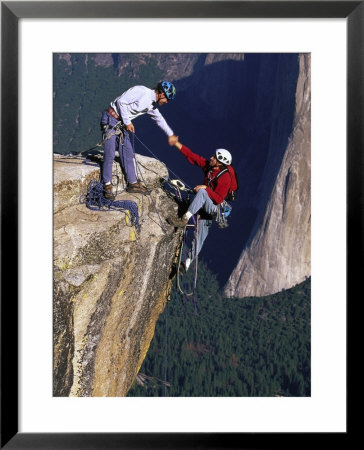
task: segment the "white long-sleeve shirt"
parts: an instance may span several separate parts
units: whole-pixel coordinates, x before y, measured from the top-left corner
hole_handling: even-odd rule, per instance
[[[133,119],[143,114],[148,114],[167,135],[170,136],[174,134],[164,118],[154,104],[156,100],[156,95],[155,91],[144,86],[134,86],[126,91],[120,96],[110,103],[110,105],[121,118],[125,125],[129,125]]]

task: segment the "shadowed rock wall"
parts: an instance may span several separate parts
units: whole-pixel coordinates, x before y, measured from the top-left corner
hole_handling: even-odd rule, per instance
[[[311,121],[311,97],[310,54],[302,54],[299,59],[300,69],[296,93],[296,106],[293,130],[269,201],[262,221],[260,226],[243,252],[225,287],[225,295],[232,297],[263,296],[272,294],[291,287],[301,282],[311,274],[311,141],[310,137]]]

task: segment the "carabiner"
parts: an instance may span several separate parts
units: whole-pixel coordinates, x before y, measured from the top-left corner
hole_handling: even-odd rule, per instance
[[[180,180],[176,179],[174,180],[170,180],[170,182],[174,187],[175,185],[178,189],[182,190],[185,190],[185,186]]]

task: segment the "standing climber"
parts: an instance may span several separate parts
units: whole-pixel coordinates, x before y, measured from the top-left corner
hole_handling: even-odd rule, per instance
[[[137,178],[135,168],[134,153],[130,139],[130,133],[134,133],[135,129],[132,120],[141,115],[145,114],[149,114],[159,127],[167,134],[169,145],[173,146],[178,140],[159,111],[157,107],[165,104],[174,99],[176,94],[176,90],[174,85],[167,81],[161,81],[154,89],[150,89],[144,86],[134,86],[129,89],[110,103],[110,107],[104,111],[101,121],[101,127],[105,141],[104,148],[104,158],[102,172],[104,187],[105,198],[114,198],[111,181],[112,179],[112,166],[115,155],[116,147],[119,151],[120,161],[126,177],[127,185],[126,192],[147,194],[147,189]],[[114,134],[112,130],[120,121],[122,125],[122,134]]]
[[[187,159],[192,164],[196,165],[202,169],[204,173],[204,184],[198,185],[194,188],[196,194],[187,211],[181,218],[175,217],[170,217],[166,220],[172,225],[179,227],[185,227],[192,216],[198,212],[200,216],[198,224],[197,247],[196,257],[200,251],[212,224],[212,220],[216,218],[218,211],[218,207],[225,199],[229,193],[237,189],[237,181],[235,172],[231,165],[232,159],[230,152],[224,149],[217,149],[209,160],[192,152],[190,149],[179,142],[174,143],[178,149]],[[184,264],[183,269],[187,270],[195,255],[194,247],[192,248]]]

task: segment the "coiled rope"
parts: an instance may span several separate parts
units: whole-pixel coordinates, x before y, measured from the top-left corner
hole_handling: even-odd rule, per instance
[[[131,224],[131,226],[135,226],[138,231],[140,231],[139,215],[138,208],[137,204],[133,201],[127,200],[119,201],[121,200],[110,200],[105,198],[104,193],[103,183],[95,179],[90,181],[88,188],[88,191],[81,200],[81,203],[85,203],[87,207],[91,210],[105,211],[116,210],[128,214]]]

